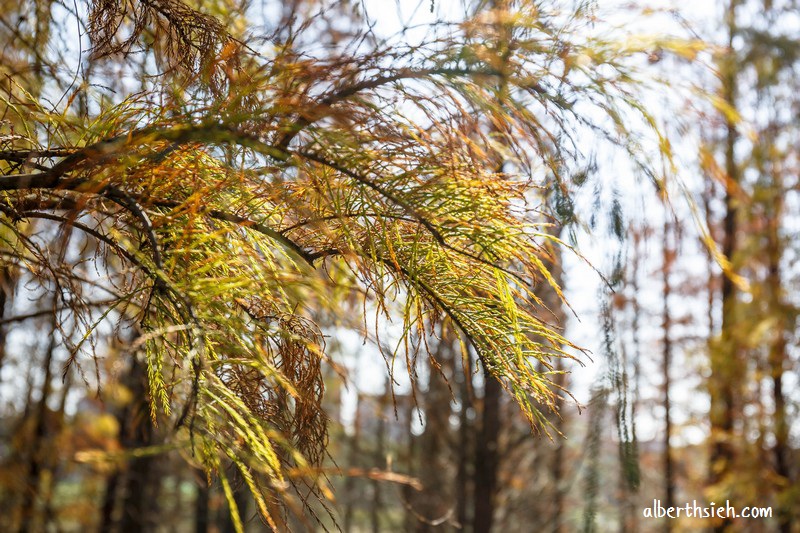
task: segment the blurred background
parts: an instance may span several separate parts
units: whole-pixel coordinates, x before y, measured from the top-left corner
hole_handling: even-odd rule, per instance
[[[625,156],[631,146],[596,146],[575,166],[569,192],[544,187],[538,199],[552,221],[551,231],[567,244],[553,268],[569,307],[547,288],[539,294],[567,338],[583,348],[574,361],[556,361],[554,381],[565,390],[544,429],[535,432],[497,382],[484,380],[473,352],[461,344],[447,320],[427,343],[437,364],[417,346],[398,348],[402,327],[355,303],[342,314],[318,317],[338,372],[328,369],[324,402],[329,418],[329,455],[324,470],[334,490],[333,519],[315,503],[320,527],[349,532],[378,531],[683,531],[709,529],[755,532],[800,532],[798,337],[800,222],[800,106],[800,12],[792,0],[700,0],[693,2],[586,2],[586,34],[611,36],[662,33],[706,45],[687,46],[681,54],[663,54],[657,46],[639,59],[652,84],[641,98],[671,142],[670,180],[653,180]],[[166,427],[149,428],[144,363],[121,356],[115,341],[99,342],[97,362],[66,365],[74,354],[62,339],[74,334],[54,320],[52,295],[23,271],[1,263],[0,288],[0,529],[28,531],[233,531],[221,485],[178,459],[179,451],[152,444]],[[368,33],[380,43],[424,41],[433,27],[494,6],[482,2],[213,0],[186,2],[215,15],[241,34],[313,21],[307,42],[344,42]],[[89,43],[74,21],[88,12],[83,2],[0,0],[0,71],[8,84],[28,69],[44,78],[53,64],[77,72]],[[712,522],[686,516],[672,521],[644,516],[656,499],[665,507],[685,504],[772,507],[772,518]],[[143,56],[140,63],[84,65],[92,82],[131,91],[157,68]],[[248,531],[265,531],[241,480],[232,487]],[[56,235],[56,228],[43,220],[34,233],[45,247]],[[68,251],[79,264],[92,255],[87,244]],[[114,457],[123,458],[138,476],[124,475]],[[363,334],[365,321],[376,322],[377,334]],[[638,151],[651,150],[644,137]],[[132,518],[127,509],[147,511]]]

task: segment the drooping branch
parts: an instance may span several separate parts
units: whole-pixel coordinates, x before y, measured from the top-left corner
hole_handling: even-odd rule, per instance
[[[250,134],[241,132],[233,128],[216,124],[163,127],[147,127],[94,143],[82,149],[75,151],[46,171],[30,174],[19,174],[0,176],[0,190],[52,189],[85,192],[93,188],[91,181],[81,178],[69,177],[70,173],[90,163],[109,161],[123,155],[130,148],[145,142],[166,141],[176,145],[198,142],[216,143],[233,142],[283,162],[293,157],[298,157],[327,167],[373,190],[390,202],[403,210],[411,219],[425,227],[439,245],[477,261],[500,268],[492,262],[449,244],[436,226],[417,209],[392,191],[360,172],[355,171],[318,153],[305,150],[291,150],[268,144]],[[255,221],[219,210],[211,210],[207,214],[213,218],[251,227],[277,241],[301,257],[312,266],[315,258],[331,255],[333,251],[316,252],[305,250],[283,234]],[[134,196],[109,185],[99,185],[100,190],[96,192],[122,205],[140,219],[144,213],[136,208]],[[139,198],[141,202],[164,207],[178,207],[179,202],[149,198]],[[147,232],[155,255],[158,251],[154,236]],[[523,281],[518,274],[505,271]]]

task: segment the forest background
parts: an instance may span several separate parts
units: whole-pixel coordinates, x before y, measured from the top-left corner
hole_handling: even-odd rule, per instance
[[[15,531],[243,531],[341,529],[345,531],[800,531],[798,338],[800,193],[797,71],[800,54],[800,14],[795,1],[655,2],[484,1],[464,2],[177,1],[0,2],[0,529]],[[648,518],[642,514],[655,500],[665,507],[693,502],[772,508],[766,519]]]

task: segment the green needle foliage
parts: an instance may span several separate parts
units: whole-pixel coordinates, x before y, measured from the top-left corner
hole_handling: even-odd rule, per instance
[[[353,296],[389,315],[392,301],[401,301],[406,346],[432,335],[445,316],[537,428],[547,424],[542,411],[552,408],[558,391],[551,381],[551,359],[577,353],[558,326],[541,320],[537,286],[545,283],[561,293],[547,267],[554,259],[549,217],[538,209],[537,191],[554,186],[569,195],[568,175],[584,160],[586,140],[606,136],[632,150],[630,124],[654,124],[636,98],[637,81],[625,58],[649,51],[640,41],[628,47],[577,36],[589,28],[591,10],[551,11],[542,2],[521,2],[508,9],[482,10],[461,25],[432,25],[430,39],[417,46],[379,42],[357,33],[346,46],[333,43],[322,52],[302,53],[315,26],[309,22],[273,36],[267,50],[229,34],[217,20],[176,1],[94,2],[87,25],[94,44],[90,61],[103,66],[143,53],[142,64],[160,64],[162,73],[122,99],[87,83],[54,106],[29,92],[24,78],[5,83],[2,104],[19,134],[4,142],[0,199],[3,263],[65,288],[60,297],[84,328],[70,348],[75,365],[85,365],[111,337],[135,331],[127,352],[147,361],[152,422],[175,429],[170,438],[190,460],[221,476],[225,493],[234,500],[223,467],[234,463],[254,496],[263,519],[277,530],[281,523],[280,504],[291,503],[290,486],[306,482],[316,496],[330,496],[313,468],[323,459],[327,440],[322,374],[328,362],[317,316],[353,307]],[[57,224],[61,236],[82,233],[97,246],[88,273],[70,263],[71,253],[52,257],[30,236],[37,218]],[[99,290],[112,300],[101,315],[91,303]],[[57,80],[44,81],[44,92],[57,90]]]

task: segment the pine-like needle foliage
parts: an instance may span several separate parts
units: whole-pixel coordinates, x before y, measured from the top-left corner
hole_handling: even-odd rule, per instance
[[[627,88],[632,80],[620,63],[624,48],[581,40],[569,29],[586,14],[548,15],[538,2],[523,2],[515,11],[485,11],[418,46],[367,46],[330,48],[325,54],[304,55],[298,51],[305,24],[262,56],[228,35],[216,21],[176,1],[142,2],[94,2],[90,20],[94,61],[111,61],[138,48],[171,68],[147,90],[112,104],[85,86],[82,90],[99,98],[79,112],[70,98],[65,108],[49,109],[17,84],[6,86],[2,105],[27,129],[4,144],[0,204],[4,217],[3,263],[69,287],[63,302],[85,323],[84,336],[72,345],[74,364],[85,364],[105,321],[137,330],[129,353],[147,359],[153,420],[177,428],[171,439],[186,450],[187,458],[223,475],[223,489],[233,499],[223,466],[233,462],[254,495],[263,518],[276,529],[281,525],[277,502],[289,500],[287,488],[309,474],[324,455],[327,440],[325,415],[321,408],[326,344],[314,320],[320,311],[338,309],[345,293],[355,291],[385,312],[391,300],[401,300],[407,338],[429,336],[443,317],[451,319],[488,372],[499,379],[534,426],[547,424],[540,410],[552,407],[556,392],[547,371],[553,357],[566,357],[571,346],[556,326],[541,320],[536,284],[548,284],[561,293],[547,269],[554,240],[534,202],[538,185],[557,183],[581,155],[574,134],[578,125],[610,121],[624,139],[626,118],[640,111]],[[27,235],[26,221],[42,217],[97,241],[93,280],[70,269],[69,256],[47,257]],[[100,317],[90,311],[89,298],[99,288],[112,295],[112,303]]]

